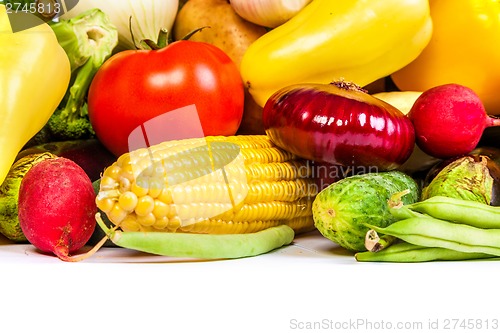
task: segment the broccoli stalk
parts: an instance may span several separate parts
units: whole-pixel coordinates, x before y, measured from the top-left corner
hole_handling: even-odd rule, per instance
[[[116,27],[111,24],[107,15],[99,9],[91,9],[69,20],[62,19],[50,25],[55,33],[59,43],[65,51],[70,61],[72,73],[69,89],[58,108],[53,114],[46,125],[55,141],[83,139],[92,138],[95,134],[89,121],[86,97],[93,78],[99,68],[111,55],[118,42],[118,33]]]

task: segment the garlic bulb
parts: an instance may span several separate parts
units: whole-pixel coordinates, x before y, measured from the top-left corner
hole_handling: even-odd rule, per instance
[[[308,4],[313,0],[230,0],[230,3],[236,13],[246,20],[265,27],[274,28],[284,23],[294,16]]]
[[[80,0],[77,5],[62,16],[62,18],[71,18],[81,13],[86,10],[97,7],[107,14],[113,24],[117,27],[119,35],[119,40],[118,49],[134,49],[136,44],[138,45],[141,40],[146,39],[157,40],[160,29],[164,28],[170,31],[178,11],[179,0]],[[131,16],[132,31],[135,36],[133,41],[130,33],[129,20]]]

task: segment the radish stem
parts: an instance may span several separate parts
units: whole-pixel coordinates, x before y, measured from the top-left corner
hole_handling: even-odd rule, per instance
[[[72,262],[78,262],[88,258],[95,254],[100,248],[104,245],[108,238],[107,236],[104,236],[94,247],[87,252],[83,254],[74,256],[71,256],[61,257],[58,255],[59,258],[65,261]]]
[[[486,127],[489,127],[500,126],[500,118],[495,117],[493,116],[489,116],[486,121]]]
[[[99,211],[95,215],[96,221],[103,230],[105,232],[106,236],[105,236],[87,252],[83,254],[72,256],[68,254],[67,248],[61,247],[57,247],[54,252],[61,260],[69,262],[78,262],[88,258],[95,254],[105,243],[112,235],[117,227],[110,229],[106,226],[101,217]]]

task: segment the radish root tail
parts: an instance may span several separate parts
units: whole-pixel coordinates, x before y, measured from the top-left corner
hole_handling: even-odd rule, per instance
[[[106,230],[106,235],[95,245],[87,252],[79,255],[71,256],[67,253],[67,248],[65,252],[64,249],[56,248],[55,254],[63,261],[72,262],[78,262],[89,258],[97,252],[105,243],[109,239],[113,231],[115,231],[118,226]],[[104,223],[101,217],[99,211],[95,216],[96,220],[97,220],[99,225],[103,225]]]

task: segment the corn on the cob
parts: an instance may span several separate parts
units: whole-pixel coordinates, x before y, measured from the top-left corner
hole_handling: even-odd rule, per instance
[[[124,154],[103,173],[96,201],[98,208],[104,212],[112,222],[125,231],[154,231],[208,233],[248,233],[283,224],[290,225],[297,233],[314,229],[311,206],[318,189],[314,180],[311,163],[277,147],[264,135],[248,135],[250,136],[211,137],[170,141]]]

